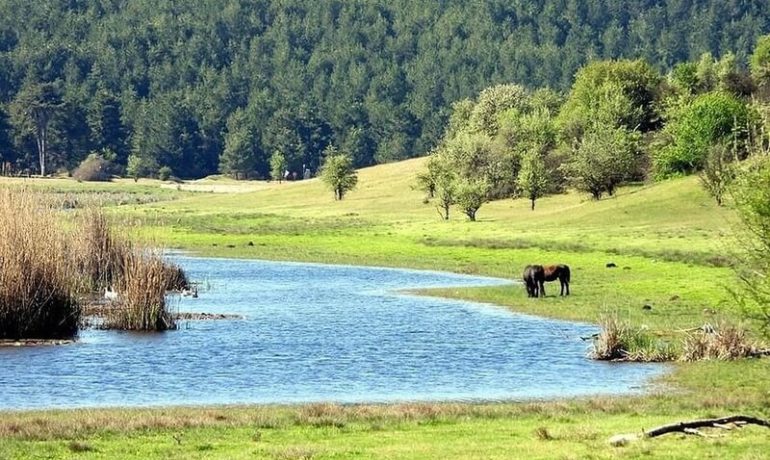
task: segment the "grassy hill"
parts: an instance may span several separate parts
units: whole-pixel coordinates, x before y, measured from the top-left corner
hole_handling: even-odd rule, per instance
[[[575,192],[540,199],[532,212],[526,200],[503,200],[486,204],[479,210],[477,222],[470,222],[455,209],[449,222],[441,219],[434,204],[425,202],[423,193],[414,189],[414,177],[423,166],[424,158],[361,169],[358,188],[338,202],[319,180],[252,184],[256,191],[240,193],[185,193],[175,200],[117,208],[116,213],[132,222],[142,222],[142,234],[155,242],[208,255],[413,267],[517,278],[528,263],[568,263],[573,269],[573,295],[568,299],[551,297],[539,302],[526,299],[523,289],[510,287],[444,291],[440,294],[491,301],[520,311],[595,322],[602,314],[613,310],[653,326],[693,327],[714,320],[713,314],[735,315],[732,301],[723,286],[732,282],[732,272],[726,266],[730,259],[735,216],[729,207],[720,208],[705,194],[694,177],[622,188],[616,195],[597,202]],[[609,261],[619,266],[614,269],[605,268]],[[640,309],[645,304],[654,306],[650,311]],[[195,183],[204,187],[206,180]]]

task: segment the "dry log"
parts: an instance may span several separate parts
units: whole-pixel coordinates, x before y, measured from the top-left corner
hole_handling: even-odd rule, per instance
[[[770,428],[770,421],[754,417],[741,415],[735,415],[720,418],[697,420],[685,422],[680,422],[672,424],[660,426],[652,429],[645,432],[645,436],[650,438],[674,432],[679,432],[693,434],[692,430],[697,430],[698,428],[715,427],[732,423],[739,424],[753,424]]]

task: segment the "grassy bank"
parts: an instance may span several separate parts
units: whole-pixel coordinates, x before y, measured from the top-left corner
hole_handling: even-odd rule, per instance
[[[594,202],[581,195],[567,194],[542,199],[533,213],[526,202],[508,200],[483,205],[478,214],[479,223],[468,223],[458,212],[446,223],[410,184],[422,161],[414,160],[361,171],[358,189],[339,202],[316,180],[292,183],[254,184],[254,191],[214,193],[154,188],[163,199],[111,207],[112,219],[139,224],[138,237],[206,255],[411,267],[518,278],[525,264],[560,262],[572,266],[571,297],[557,297],[558,284],[546,284],[546,299],[528,299],[520,286],[436,290],[432,294],[489,302],[520,312],[596,323],[607,312],[662,334],[721,321],[742,322],[743,315],[725,289],[734,281],[730,265],[734,217],[729,207],[716,207],[692,178],[624,188],[613,198]],[[766,429],[753,427],[723,433],[716,439],[673,435],[620,448],[610,447],[605,440],[612,434],[634,432],[668,422],[741,412],[768,417],[770,367],[766,360],[675,364],[663,385],[646,396],[529,403],[412,405],[400,406],[327,406],[76,411],[5,414],[0,422],[0,458],[58,457],[107,458],[448,458],[761,458],[769,446]],[[195,185],[211,192],[220,181],[199,181]],[[117,191],[131,184],[99,185]]]

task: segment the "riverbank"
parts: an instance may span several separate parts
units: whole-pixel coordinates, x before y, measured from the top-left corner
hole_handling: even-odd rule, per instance
[[[636,433],[665,423],[744,412],[756,413],[770,395],[761,380],[767,378],[766,363],[754,359],[725,365],[711,362],[678,367],[665,381],[677,385],[676,392],[669,388],[644,397],[604,398],[539,402],[475,404],[330,405],[178,408],[45,411],[3,414],[0,424],[0,458],[126,458],[472,458],[696,458],[761,458],[767,447],[767,428],[751,427],[719,433],[716,439],[672,434],[660,438],[641,440],[621,448],[609,446],[608,438],[619,433]]]

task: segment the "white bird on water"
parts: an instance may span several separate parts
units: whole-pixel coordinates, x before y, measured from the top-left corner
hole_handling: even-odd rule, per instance
[[[110,287],[106,287],[108,288],[105,288],[104,297],[106,300],[113,301],[118,299],[118,293]]]

